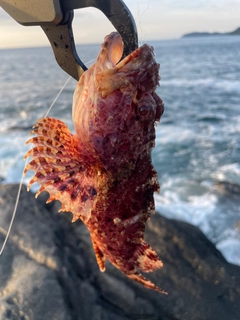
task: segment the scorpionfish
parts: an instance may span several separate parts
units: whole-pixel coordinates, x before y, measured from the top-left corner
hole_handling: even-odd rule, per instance
[[[159,190],[157,174],[151,162],[151,154],[155,141],[155,123],[159,121],[164,109],[162,101],[155,92],[156,88],[159,84],[159,65],[155,60],[152,47],[144,44],[122,60],[123,46],[122,39],[116,31],[105,37],[96,61],[80,78],[73,97],[73,108],[72,113],[76,134],[71,133],[65,123],[54,118],[49,117],[38,120],[31,133],[36,135],[26,142],[35,145],[24,157],[33,157],[24,171],[33,170],[34,174],[28,186],[28,190],[33,183],[37,182],[41,185],[35,197],[44,190],[50,194],[48,201],[58,200],[62,203],[61,211],[72,211],[74,221],[80,218],[89,230],[98,265],[101,271],[105,271],[105,262],[106,258],[127,276],[149,288],[156,290],[162,293],[167,293],[144,277],[140,272],[150,272],[163,266],[162,262],[158,257],[156,253],[144,240],[144,234],[146,222],[155,209],[154,204],[153,193]]]

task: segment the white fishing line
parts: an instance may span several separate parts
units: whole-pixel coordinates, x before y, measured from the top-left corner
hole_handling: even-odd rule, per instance
[[[141,12],[140,8],[140,4],[138,0],[137,3],[137,14],[139,26],[140,34],[140,46],[142,46],[144,41],[146,41],[146,33],[143,29],[142,20],[142,18],[146,11],[149,9],[150,5],[150,0],[148,0],[145,9]]]
[[[25,169],[28,163],[28,159],[26,159],[20,182],[18,190],[14,208],[12,216],[5,239],[1,248],[0,253],[0,257],[3,252],[8,240],[12,227],[16,214],[19,202],[21,189],[23,184],[24,172]],[[53,101],[44,117],[47,117],[53,106],[56,102],[62,92],[68,83],[70,81],[71,77],[69,77]]]
[[[70,80],[71,78],[71,76],[70,76],[65,83],[61,89],[52,103],[44,117],[44,118],[47,117],[51,110],[53,106],[54,105],[61,94],[62,92],[63,91]],[[86,66],[90,64],[91,62],[95,62],[95,59],[91,60],[86,63]]]
[[[51,110],[53,106],[56,102],[59,97],[69,81],[70,81],[71,77],[71,75],[67,80],[63,86],[60,90],[59,92],[53,101],[44,117],[45,118],[47,117]]]
[[[16,213],[18,206],[20,195],[21,190],[23,182],[24,175],[24,171],[27,165],[27,161],[26,159],[22,175],[19,186],[16,199],[14,208],[12,216],[5,239],[3,243],[2,247],[0,251],[0,257],[3,252],[9,237],[12,227],[16,214]]]
[[[84,65],[89,66],[89,64],[96,61],[96,59],[94,59],[89,61]]]
[[[23,185],[24,171],[28,163],[28,159],[26,159],[20,182],[18,190],[14,208],[11,220],[7,231],[6,236],[0,251],[0,256],[1,256],[4,250],[8,240],[16,214],[19,202],[22,185]],[[70,80],[71,79],[71,75],[64,84],[53,101],[45,115],[44,118],[47,117],[50,112],[52,108]],[[95,62],[95,59],[92,60],[87,62],[86,65],[88,65],[92,62]]]

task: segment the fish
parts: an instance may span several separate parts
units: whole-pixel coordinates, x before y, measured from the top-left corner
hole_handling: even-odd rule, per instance
[[[105,37],[96,61],[81,77],[74,92],[73,99],[72,117],[76,133],[72,133],[63,121],[49,117],[38,120],[30,134],[35,135],[26,142],[34,146],[26,153],[25,157],[33,158],[26,167],[24,173],[30,170],[34,171],[34,175],[28,185],[28,191],[33,183],[38,182],[40,186],[36,196],[45,190],[50,194],[47,203],[58,199],[62,205],[60,211],[70,211],[73,215],[72,222],[81,219],[88,229],[100,271],[105,272],[106,258],[126,276],[150,289],[166,294],[165,291],[143,276],[140,272],[151,272],[163,266],[162,261],[158,257],[156,252],[144,239],[144,233],[147,221],[155,210],[153,194],[160,191],[157,173],[152,164],[151,157],[151,152],[155,144],[155,125],[159,122],[164,110],[164,104],[155,91],[160,81],[159,70],[160,66],[155,60],[153,47],[145,44],[140,47],[121,60],[123,49],[123,43],[120,35],[115,31]]]

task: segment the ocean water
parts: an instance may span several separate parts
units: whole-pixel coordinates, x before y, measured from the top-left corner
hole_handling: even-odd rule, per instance
[[[153,162],[158,172],[161,189],[161,195],[155,195],[156,209],[164,216],[188,222],[199,227],[223,254],[228,261],[240,265],[240,62],[239,58],[240,46],[240,36],[215,37],[149,42],[155,49],[156,60],[161,64],[160,73],[161,77],[160,86],[157,91],[165,103],[165,111],[157,130],[156,146],[153,152]],[[50,48],[31,48],[26,49],[0,50],[0,178],[2,183],[20,182],[24,165],[23,156],[29,147],[24,145],[32,126],[38,118],[43,117],[69,76],[57,66]],[[51,111],[49,115],[64,120],[72,130],[71,111],[72,97],[76,82],[71,78]],[[85,63],[95,58],[99,49],[99,45],[83,45],[78,47],[79,55]],[[25,184],[30,180],[31,174],[24,179]]]

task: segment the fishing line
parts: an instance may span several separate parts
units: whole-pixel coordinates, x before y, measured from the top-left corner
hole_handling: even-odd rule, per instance
[[[146,39],[146,32],[143,31],[142,18],[146,11],[148,11],[148,10],[150,6],[150,0],[148,0],[147,5],[143,11],[141,13],[139,0],[137,2],[137,14],[139,23],[140,35],[141,40],[140,41],[140,47]]]
[[[47,112],[44,117],[44,118],[47,117],[51,110],[53,106],[59,97],[62,92],[63,91],[70,80],[71,78],[71,76],[70,76],[65,83],[59,92],[56,97],[53,101]],[[91,60],[86,63],[86,66],[90,64],[91,62],[95,62],[95,59]]]
[[[66,86],[69,81],[70,81],[71,77],[72,76],[70,76],[65,83],[58,93],[57,95],[50,106],[44,117],[45,118],[47,117],[51,110],[53,106],[56,102],[62,92]]]
[[[59,92],[56,97],[53,101],[47,112],[44,117],[44,118],[47,117],[51,110],[53,106],[59,97],[62,92],[63,91],[70,80],[71,78],[71,76],[70,76],[65,83]],[[95,59],[91,60],[86,63],[86,66],[90,64],[91,62],[95,62]]]
[[[28,159],[26,159],[19,186],[16,199],[14,208],[12,216],[5,239],[1,248],[0,252],[0,256],[1,256],[4,250],[8,240],[16,214],[20,197],[20,195],[23,183],[24,175],[24,171],[28,163]],[[44,118],[47,117],[51,110],[54,105],[62,92],[63,91],[70,80],[71,79],[71,75],[64,84],[53,101],[45,115]],[[95,61],[95,59],[92,60],[87,62],[86,65],[89,65],[90,63]]]
[[[15,218],[18,205],[20,196],[20,194],[23,182],[24,175],[24,171],[27,165],[27,161],[26,159],[25,165],[23,170],[22,175],[19,186],[16,199],[14,208],[12,216],[8,229],[6,236],[1,249],[0,252],[0,256],[3,252],[9,237],[13,223]]]
[[[12,216],[5,239],[1,248],[0,253],[0,257],[3,252],[9,237],[12,227],[16,214],[20,197],[20,194],[23,183],[24,175],[24,171],[28,163],[28,158],[25,162],[24,168],[22,174],[18,190],[14,208]],[[53,106],[56,102],[62,92],[68,83],[70,81],[71,77],[69,77],[63,86],[60,90],[50,106],[46,114],[45,114],[44,118],[47,117]]]

